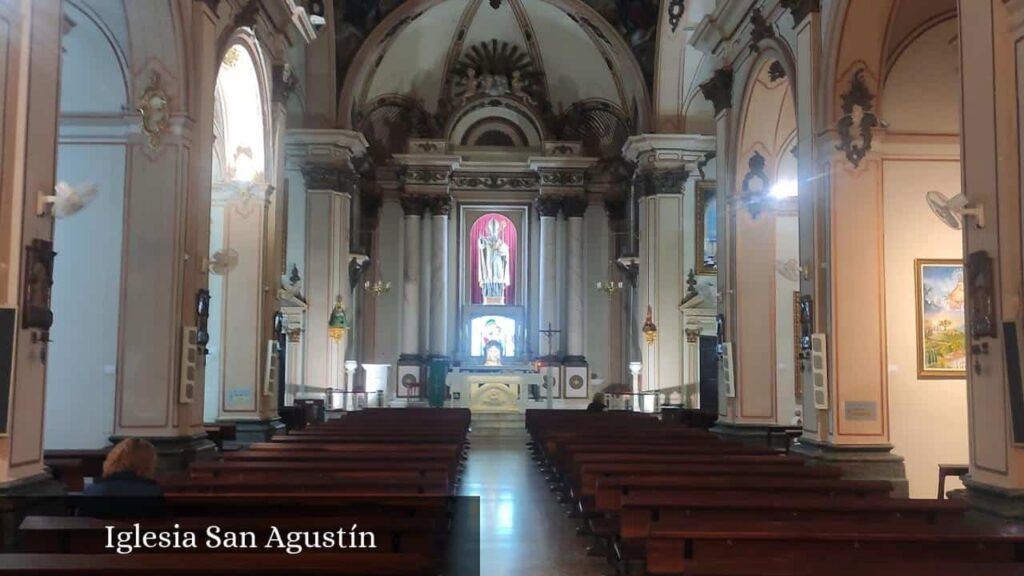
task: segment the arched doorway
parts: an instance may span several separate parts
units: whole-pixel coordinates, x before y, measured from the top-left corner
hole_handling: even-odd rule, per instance
[[[210,311],[208,356],[205,371],[204,420],[256,419],[262,403],[266,353],[262,338],[266,320],[261,314],[263,298],[264,256],[268,222],[268,113],[265,69],[258,43],[247,33],[239,33],[230,44],[219,69],[215,91],[213,160],[210,215],[209,278]]]
[[[731,420],[741,429],[746,426],[788,426],[800,423],[802,391],[793,322],[794,303],[799,297],[800,280],[797,197],[797,133],[796,110],[792,79],[780,55],[773,49],[754,62],[747,73],[737,130],[734,192],[728,206],[726,219],[730,238],[729,261],[721,270],[733,275],[731,288],[733,344],[732,358],[737,399],[731,406]]]
[[[119,317],[122,298],[122,245],[128,137],[126,110],[130,108],[125,56],[112,29],[124,24],[125,13],[117,11],[104,13],[105,20],[86,3],[64,1],[66,31],[62,40],[60,123],[57,157],[57,180],[64,193],[82,198],[85,207],[72,212],[57,208],[54,226],[54,283],[52,293],[54,318],[47,355],[45,429],[45,449],[101,448],[114,433],[115,381],[118,369]]]

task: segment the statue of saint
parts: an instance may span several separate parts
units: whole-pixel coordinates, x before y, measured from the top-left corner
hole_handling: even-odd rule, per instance
[[[496,219],[492,219],[486,226],[486,232],[478,239],[478,283],[481,289],[484,304],[505,305],[505,292],[510,283],[510,257],[509,246],[499,237],[505,225]]]

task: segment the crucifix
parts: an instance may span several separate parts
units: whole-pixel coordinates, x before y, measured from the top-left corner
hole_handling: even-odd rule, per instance
[[[556,334],[560,334],[561,331],[553,329],[551,324],[549,321],[547,328],[538,332],[547,338],[547,357],[551,357],[552,353],[552,339]],[[553,408],[553,394],[554,382],[548,382],[548,375],[543,376],[547,390],[546,407],[549,409]]]

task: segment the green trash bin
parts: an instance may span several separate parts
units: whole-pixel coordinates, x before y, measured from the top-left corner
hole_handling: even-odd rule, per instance
[[[431,359],[429,366],[427,389],[427,398],[430,407],[435,408],[443,407],[447,392],[446,378],[449,370],[449,361],[445,359]]]

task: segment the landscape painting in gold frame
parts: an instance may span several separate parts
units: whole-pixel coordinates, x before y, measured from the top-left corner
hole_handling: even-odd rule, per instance
[[[915,263],[915,274],[917,326],[917,339],[916,346],[918,370],[918,377],[922,379],[966,379],[967,350],[966,345],[966,325],[964,307],[964,275],[963,264],[961,260],[917,259]]]

